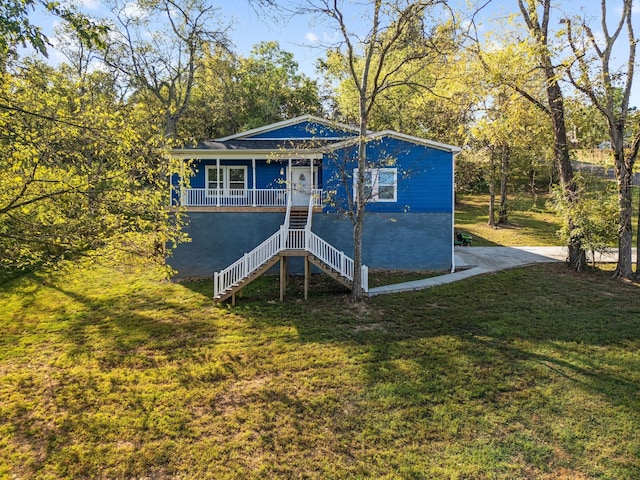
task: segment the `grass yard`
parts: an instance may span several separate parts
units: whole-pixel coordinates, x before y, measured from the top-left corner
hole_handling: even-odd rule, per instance
[[[560,228],[561,224],[556,215],[546,207],[547,195],[541,195],[534,197],[528,194],[509,196],[508,201],[510,225],[496,228],[488,226],[488,215],[489,199],[488,195],[474,194],[458,195],[455,213],[456,231],[470,232],[473,236],[473,246],[553,246],[562,244],[561,240],[556,233]]]
[[[236,308],[211,304],[211,283],[168,284],[153,270],[125,273],[104,267],[22,277],[0,287],[0,478],[32,479],[294,478],[577,479],[636,479],[640,477],[640,294],[639,285],[612,281],[605,274],[580,275],[567,272],[563,265],[551,264],[496,273],[417,293],[377,297],[360,306],[348,305],[346,292],[326,279],[315,283],[309,302],[301,301],[300,285],[293,283],[283,303],[277,302],[277,278],[264,278],[252,284]]]

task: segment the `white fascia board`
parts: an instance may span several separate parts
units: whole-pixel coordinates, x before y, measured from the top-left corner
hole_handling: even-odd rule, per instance
[[[228,160],[245,160],[253,158],[260,159],[299,158],[302,159],[315,158],[321,158],[322,154],[316,150],[284,150],[280,151],[266,150],[235,150],[187,149],[186,150],[172,151],[171,157],[175,158],[201,160],[218,158]]]
[[[357,129],[348,125],[335,122],[308,114],[260,127],[228,136],[214,139],[214,140],[220,142],[240,138],[252,136],[263,133],[304,122],[307,121],[315,123],[319,123],[329,127],[335,127],[346,130],[357,132]]]
[[[462,149],[459,147],[426,139],[389,130],[384,131],[378,132],[372,135],[372,137],[377,138],[387,136],[417,144],[419,144],[441,150],[447,151],[453,153],[459,153]]]
[[[450,145],[421,138],[389,130],[383,130],[385,131],[375,132],[366,136],[366,142],[385,137],[390,137],[416,144],[422,145],[456,154],[462,151],[460,147]],[[353,137],[341,142],[335,143],[327,146],[324,148],[331,150],[335,150],[358,143],[359,137]]]

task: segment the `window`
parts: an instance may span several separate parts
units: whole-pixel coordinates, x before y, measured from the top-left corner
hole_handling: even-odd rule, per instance
[[[220,166],[219,168],[215,166],[208,166],[206,170],[206,186],[208,195],[216,195],[216,191],[220,190],[223,196],[241,195],[245,193],[242,191],[247,189],[247,166]],[[212,192],[210,190],[217,190]]]
[[[397,168],[375,168],[373,169],[367,169],[364,173],[364,189],[366,200],[373,202],[393,202],[397,201]],[[357,198],[357,187],[358,169],[354,169],[354,198]]]

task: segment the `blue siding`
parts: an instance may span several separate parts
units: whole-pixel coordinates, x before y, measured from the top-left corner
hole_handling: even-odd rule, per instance
[[[314,122],[305,121],[300,123],[288,126],[262,133],[242,138],[267,139],[267,138],[288,139],[334,138],[350,137],[355,135],[353,131],[348,131]]]
[[[379,141],[367,143],[368,164],[373,168],[386,167],[397,168],[398,174],[397,202],[371,202],[366,206],[366,211],[391,213],[400,212],[435,212],[452,213],[453,157],[452,153],[392,138],[384,138]],[[346,208],[346,197],[353,194],[353,171],[357,164],[357,147],[350,147],[325,156],[323,161],[325,177],[324,189],[336,192],[335,199],[336,206],[327,206],[325,211],[334,212]],[[347,176],[346,182],[340,177],[344,171]]]
[[[284,180],[284,176],[279,175],[280,168],[285,165],[275,162],[267,163],[267,160],[256,160],[256,188],[260,189],[267,188],[283,188],[278,180]],[[206,188],[205,183],[206,176],[205,171],[207,166],[216,166],[216,159],[207,159],[205,160],[195,160],[192,166],[194,174],[190,179],[190,184],[191,188]],[[247,166],[247,188],[253,188],[253,173],[252,162],[250,159],[244,160],[226,160],[220,159],[220,166],[226,165],[243,166]],[[177,181],[174,179],[174,184],[177,185]]]

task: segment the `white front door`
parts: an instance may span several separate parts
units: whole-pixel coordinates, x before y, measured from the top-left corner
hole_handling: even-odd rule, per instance
[[[308,206],[313,187],[314,184],[310,167],[291,167],[292,181],[291,179],[292,197],[292,202],[293,206]]]

